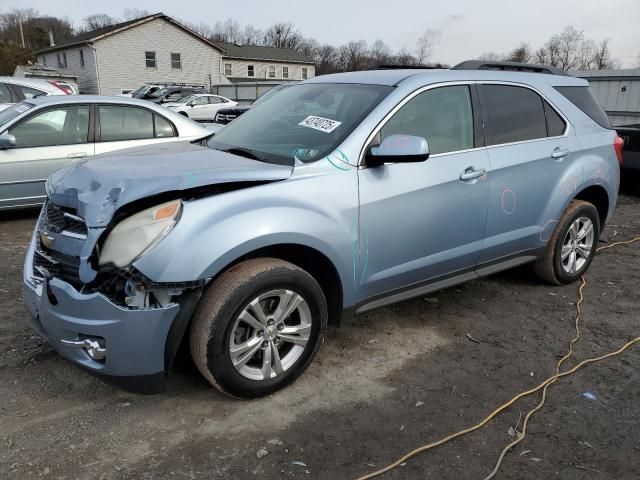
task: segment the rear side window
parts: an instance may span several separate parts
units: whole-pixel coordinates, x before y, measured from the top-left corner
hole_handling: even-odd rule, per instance
[[[154,131],[153,114],[148,110],[141,108],[118,106],[99,106],[101,142],[114,141],[119,141],[143,139],[149,139],[154,137]]]
[[[543,99],[536,93],[528,88],[503,85],[483,85],[481,89],[485,106],[485,132],[487,145],[494,145],[525,141],[547,137],[547,125],[543,103]]]
[[[611,127],[609,120],[604,110],[588,86],[571,86],[567,87],[553,87],[568,99],[595,122],[605,128],[610,129]]]
[[[566,128],[566,124],[562,117],[560,116],[554,108],[549,105],[549,103],[543,100],[544,105],[544,109],[547,122],[547,133],[549,137],[562,136]]]
[[[20,91],[24,97],[26,99],[30,99],[45,95],[47,93],[40,90],[24,86],[16,85],[14,85],[14,88]]]
[[[163,118],[158,115],[154,115],[155,123],[155,136],[158,138],[163,138],[176,136],[174,130],[171,124],[167,120]]]

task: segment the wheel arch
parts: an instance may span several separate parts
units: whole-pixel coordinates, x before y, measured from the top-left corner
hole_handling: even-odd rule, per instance
[[[248,259],[264,257],[275,258],[289,262],[306,271],[316,280],[322,289],[327,301],[329,316],[329,324],[339,325],[342,317],[344,293],[341,278],[335,265],[324,253],[307,245],[292,243],[280,243],[255,249],[237,258],[222,268],[216,276],[220,275],[231,267]]]
[[[594,205],[598,211],[601,231],[604,226],[609,212],[610,200],[607,190],[602,185],[590,185],[582,190],[574,196],[573,200],[581,200],[586,201]]]

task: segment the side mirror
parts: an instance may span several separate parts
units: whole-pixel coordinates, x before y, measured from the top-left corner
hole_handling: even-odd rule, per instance
[[[7,133],[3,133],[5,134],[0,135],[0,149],[6,149],[15,148],[16,146],[16,140],[15,136]]]
[[[421,137],[408,135],[395,134],[385,138],[379,146],[370,147],[367,152],[365,158],[365,162],[367,166],[378,166],[387,163],[401,163],[422,162],[427,160],[429,156],[429,149],[427,140]]]

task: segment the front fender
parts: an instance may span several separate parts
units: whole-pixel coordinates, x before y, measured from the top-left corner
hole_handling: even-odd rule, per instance
[[[357,185],[354,172],[342,172],[329,180],[323,175],[297,180],[289,180],[191,201],[185,201],[181,218],[174,230],[146,255],[134,263],[135,267],[154,282],[183,282],[214,277],[239,258],[259,249],[276,245],[295,244],[315,249],[330,260],[341,278],[345,306],[354,300],[354,287],[348,280],[353,277],[353,244],[357,239]]]

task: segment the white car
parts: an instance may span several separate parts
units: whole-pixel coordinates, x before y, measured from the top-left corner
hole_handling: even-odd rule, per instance
[[[163,104],[163,106],[172,110],[177,113],[199,121],[214,121],[217,111],[223,108],[236,107],[238,103],[222,96],[209,94],[194,94],[182,98],[177,101]]]
[[[5,109],[10,106],[23,100],[27,100],[41,96],[58,95],[70,95],[74,93],[73,89],[69,85],[64,82],[58,82],[51,80],[9,77],[4,76],[0,78],[0,111]]]
[[[154,144],[196,140],[211,135],[211,131],[199,124],[160,106],[147,101],[128,98],[84,95],[76,95],[64,97],[43,96],[23,101],[0,112],[0,210],[40,205],[45,199],[45,181],[55,171],[65,166],[82,161],[86,157],[128,148]],[[191,147],[185,142],[184,150]]]

